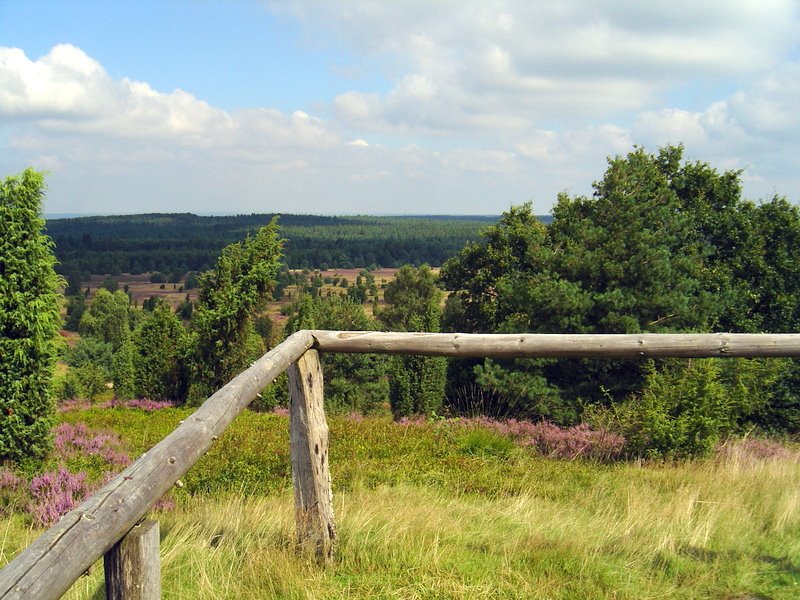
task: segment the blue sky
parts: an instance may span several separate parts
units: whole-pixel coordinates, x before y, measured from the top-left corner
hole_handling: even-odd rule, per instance
[[[607,156],[626,153],[635,143],[654,150],[663,144],[684,142],[688,159],[705,161],[720,169],[742,169],[745,194],[755,200],[779,194],[800,202],[800,13],[797,0],[658,2],[586,0],[424,1],[333,0],[120,2],[0,0],[0,174],[12,174],[30,166],[49,171],[46,212],[101,214],[146,212],[447,213],[496,214],[514,204],[532,201],[537,212],[547,213],[559,192],[591,193],[591,182],[601,177]]]

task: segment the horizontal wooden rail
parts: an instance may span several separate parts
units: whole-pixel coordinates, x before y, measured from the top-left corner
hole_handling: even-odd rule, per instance
[[[39,537],[0,572],[0,598],[24,598],[34,600],[56,599],[62,596],[77,578],[81,575],[114,544],[127,534],[146,513],[211,446],[239,413],[277,376],[311,347],[313,339],[308,332],[302,331],[295,334],[261,358],[213,395],[195,412],[159,443]]]
[[[337,331],[311,330],[315,340],[314,348],[322,352],[401,354],[460,357],[529,358],[615,358],[666,357],[687,358],[720,357],[800,357],[800,334],[738,334],[732,333],[696,334],[490,334]]]

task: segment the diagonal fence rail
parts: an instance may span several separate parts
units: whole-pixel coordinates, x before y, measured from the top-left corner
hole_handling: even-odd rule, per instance
[[[800,357],[800,334],[493,334],[302,331],[295,333],[248,368],[212,396],[168,436],[40,536],[0,571],[0,598],[50,599],[60,597],[94,562],[117,546],[133,530],[150,509],[199,459],[245,407],[284,370],[289,370],[291,398],[291,446],[299,547],[309,549],[321,563],[331,558],[336,535],[331,505],[330,478],[327,465],[327,427],[323,410],[322,371],[316,352],[406,354],[463,357],[524,358],[550,357],[609,358]],[[112,595],[108,597],[134,597],[126,594]]]

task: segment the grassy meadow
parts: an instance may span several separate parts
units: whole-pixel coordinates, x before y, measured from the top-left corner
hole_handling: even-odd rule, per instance
[[[335,563],[325,570],[297,557],[293,547],[293,504],[288,446],[288,418],[282,414],[244,413],[171,494],[172,508],[153,512],[161,523],[163,598],[800,598],[800,464],[797,451],[757,452],[745,444],[729,444],[709,459],[690,462],[602,462],[545,458],[478,424],[444,420],[397,423],[383,417],[332,417],[330,454],[339,541]],[[133,458],[166,435],[190,411],[170,408],[147,412],[139,409],[94,407],[59,413],[61,432],[82,423],[92,432],[107,432]],[[7,499],[0,528],[0,562],[4,564],[41,531]],[[100,458],[75,452],[52,458],[74,471],[80,468],[99,480],[107,466]],[[69,591],[67,598],[102,598],[102,567],[99,563]]]

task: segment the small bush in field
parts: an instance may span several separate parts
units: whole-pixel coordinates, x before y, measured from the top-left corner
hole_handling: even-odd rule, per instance
[[[89,492],[85,473],[74,474],[62,467],[57,471],[47,472],[32,479],[29,487],[31,498],[27,508],[35,524],[39,526],[49,526],[54,524],[67,512],[76,506]]]
[[[459,445],[462,452],[466,454],[474,456],[506,458],[511,454],[516,447],[512,440],[493,431],[481,428],[477,428],[469,431],[461,437]]]

